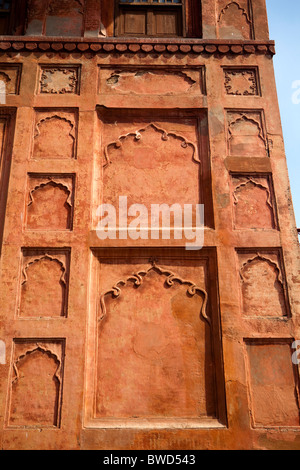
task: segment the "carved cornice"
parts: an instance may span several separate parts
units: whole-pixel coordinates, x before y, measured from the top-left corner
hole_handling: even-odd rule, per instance
[[[217,54],[221,55],[232,54],[236,55],[241,54],[262,54],[274,56],[275,52],[275,45],[274,41],[241,40],[232,40],[172,38],[168,39],[146,38],[141,39],[133,38],[76,38],[48,37],[4,36],[0,36],[0,51],[13,52],[40,52],[45,53],[49,52],[54,53],[84,53],[88,52],[93,54],[102,53],[108,54],[111,53],[143,53],[148,54],[152,53],[161,54],[165,53],[172,54],[193,54],[197,55],[206,54]]]

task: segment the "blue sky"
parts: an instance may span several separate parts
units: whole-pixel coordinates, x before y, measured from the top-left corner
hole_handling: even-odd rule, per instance
[[[266,0],[268,12],[270,39],[276,40],[276,54],[274,58],[274,64],[278,95],[288,167],[294,207],[298,229],[300,227],[300,186],[299,182],[300,168],[300,56],[299,52],[300,36],[300,0]],[[293,84],[298,87],[293,89]]]

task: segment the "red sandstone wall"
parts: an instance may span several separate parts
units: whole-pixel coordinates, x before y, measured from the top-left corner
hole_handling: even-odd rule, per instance
[[[6,358],[0,366],[0,437],[2,449],[299,449],[299,369],[292,361],[293,342],[299,338],[299,247],[293,214],[272,63],[274,44],[268,38],[265,0],[242,1],[202,0],[202,39],[114,39],[113,14],[106,1],[54,2],[49,11],[42,2],[32,2],[25,37],[1,37],[0,77],[7,86],[6,102],[1,105],[0,208],[1,277],[0,338],[6,345]],[[100,241],[97,235],[97,208],[101,202],[113,202],[127,194],[129,203],[205,204],[205,234],[203,250],[186,251],[185,240],[142,240],[121,239]],[[197,2],[189,2],[188,9],[197,9]],[[48,38],[50,31],[57,31],[58,38]],[[187,20],[190,30],[197,28]]]

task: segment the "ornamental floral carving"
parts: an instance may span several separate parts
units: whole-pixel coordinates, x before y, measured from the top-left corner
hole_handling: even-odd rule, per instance
[[[188,140],[183,136],[174,132],[168,132],[164,129],[153,123],[151,123],[145,127],[129,133],[119,136],[118,140],[109,143],[104,149],[104,162],[103,166],[106,167],[112,163],[110,159],[109,153],[111,148],[121,149],[127,139],[132,139],[137,142],[142,141],[145,131],[151,129],[160,134],[160,137],[163,142],[167,142],[171,138],[178,140],[180,144],[183,149],[192,148],[192,158],[194,162],[201,163],[198,153],[197,146],[192,142]]]
[[[228,69],[224,71],[225,75],[225,90],[228,95],[251,96],[255,96],[259,95],[258,85],[257,80],[256,71],[248,69],[246,70],[241,69],[237,70],[232,69],[230,70]]]
[[[78,91],[78,67],[44,67],[42,71],[40,83],[40,93],[53,94],[76,94]]]

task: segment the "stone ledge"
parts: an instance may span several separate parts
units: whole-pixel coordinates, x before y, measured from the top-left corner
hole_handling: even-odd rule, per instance
[[[141,53],[156,53],[160,54],[165,53],[174,54],[178,53],[183,54],[194,54],[198,55],[205,54],[219,54],[223,55],[230,54],[262,54],[274,56],[275,52],[275,45],[274,41],[236,40],[217,40],[174,38],[167,39],[147,38],[140,39],[134,38],[82,38],[42,37],[10,36],[0,36],[0,50],[10,52],[61,52],[70,53],[77,52],[82,53],[86,52],[95,53]]]

